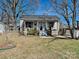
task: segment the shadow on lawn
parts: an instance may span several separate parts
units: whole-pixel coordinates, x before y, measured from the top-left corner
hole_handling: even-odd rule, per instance
[[[73,39],[70,37],[63,38],[59,37],[55,37],[49,41],[48,44],[54,41],[59,40],[79,40],[77,39]]]

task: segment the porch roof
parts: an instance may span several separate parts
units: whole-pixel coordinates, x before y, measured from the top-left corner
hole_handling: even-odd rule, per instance
[[[56,16],[38,16],[34,15],[32,16],[23,16],[22,15],[21,20],[30,21],[58,21],[60,19]]]

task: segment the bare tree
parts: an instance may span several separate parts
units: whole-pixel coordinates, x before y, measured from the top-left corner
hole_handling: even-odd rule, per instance
[[[8,16],[9,20],[10,21],[11,20],[13,24],[13,25],[16,29],[16,23],[17,23],[16,21],[19,17],[20,19],[20,15],[21,17],[23,13],[28,13],[26,12],[30,13],[33,9],[34,12],[36,8],[36,6],[38,3],[38,1],[36,0],[28,0],[30,1],[26,0],[4,0],[0,1],[0,10],[1,8],[3,12],[4,11]],[[27,11],[32,10],[29,12]],[[27,4],[27,2],[28,2],[28,3]],[[10,22],[9,22],[9,23],[10,23]]]
[[[75,38],[74,32],[75,33],[76,21],[76,12],[77,4],[76,6],[77,0],[72,0],[73,7],[72,12],[73,16],[72,14],[72,28],[73,34],[73,38]]]
[[[63,17],[66,21],[69,28],[70,29],[71,37],[74,38],[74,32],[76,24],[75,25],[76,19],[77,14],[76,16],[77,9],[76,11],[77,5],[78,5],[77,0],[61,0],[63,1],[57,0],[51,0],[52,2],[53,9],[54,9],[56,13]],[[71,28],[70,19],[72,20],[72,26]],[[70,5],[69,3],[70,1]]]

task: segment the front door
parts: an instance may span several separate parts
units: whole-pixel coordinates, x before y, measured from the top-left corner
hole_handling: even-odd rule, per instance
[[[46,25],[46,23],[44,22],[40,22],[39,25],[39,35],[43,36],[47,36]]]
[[[51,32],[51,27],[53,27],[54,23],[55,22],[49,22],[49,28],[48,35],[51,35],[52,30]]]

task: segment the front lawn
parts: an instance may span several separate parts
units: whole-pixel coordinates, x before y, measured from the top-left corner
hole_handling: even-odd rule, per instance
[[[16,45],[16,47],[11,49],[5,50],[0,51],[0,59],[79,59],[79,40],[75,40],[65,39],[58,39],[54,40],[53,38],[47,39],[46,37],[46,39],[38,37],[39,36],[34,37],[36,36],[28,36],[24,37],[26,36],[21,36],[16,33],[11,33],[7,34],[8,36],[8,40],[5,41],[3,38],[3,40],[1,39],[5,36],[0,36],[0,41],[1,43],[0,44],[2,44],[2,42],[11,41]]]

